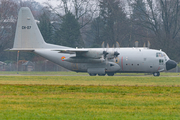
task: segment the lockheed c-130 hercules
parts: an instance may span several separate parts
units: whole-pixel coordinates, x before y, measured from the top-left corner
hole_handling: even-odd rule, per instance
[[[62,46],[50,44],[46,43],[43,38],[40,32],[33,16],[29,8],[27,7],[22,7],[19,12],[17,25],[14,43],[13,48],[9,51],[24,51],[33,52],[63,67],[72,71],[79,72],[88,72],[90,76],[94,76],[98,74],[99,76],[103,76],[107,74],[108,76],[112,76],[116,73],[151,73],[155,76],[159,76],[161,72],[169,70],[174,68],[177,66],[176,62],[170,59],[166,54],[166,53],[160,50],[157,50],[145,48],[73,48]]]

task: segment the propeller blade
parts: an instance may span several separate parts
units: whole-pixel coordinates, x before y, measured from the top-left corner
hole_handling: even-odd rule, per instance
[[[104,41],[101,46],[103,47],[101,48],[105,48]]]
[[[143,47],[146,47],[146,44],[144,43]]]
[[[116,48],[119,48],[120,46],[120,45],[117,41],[116,43]]]
[[[150,48],[150,42],[148,40],[148,48]]]
[[[135,43],[135,47],[138,47],[138,43],[140,42],[136,41]]]
[[[109,48],[109,44],[107,42],[107,48]]]

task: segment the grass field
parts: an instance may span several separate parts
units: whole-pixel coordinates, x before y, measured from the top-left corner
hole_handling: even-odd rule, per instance
[[[177,76],[173,77],[165,77],[165,74],[163,77],[143,76],[119,76],[109,77],[107,76],[103,77],[95,76],[97,77],[83,76],[0,76],[0,119],[16,120],[23,119],[44,119],[50,120],[54,119],[83,120],[90,120],[92,119],[101,120],[107,119],[112,120],[112,119],[129,120],[176,120],[180,119],[180,77]],[[170,74],[166,76],[175,76]]]

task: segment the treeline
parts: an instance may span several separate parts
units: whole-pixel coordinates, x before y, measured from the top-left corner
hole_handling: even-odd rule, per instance
[[[53,6],[48,3],[45,3],[42,5],[32,0],[30,1],[1,0],[0,9],[0,28],[1,26],[0,34],[0,61],[16,61],[16,53],[2,51],[7,48],[12,48],[15,32],[18,10],[19,12],[20,7],[29,7],[32,11],[34,15],[40,30],[46,42],[54,44],[62,45],[72,47],[101,47],[102,42],[108,43],[112,48],[116,41],[120,43],[120,47],[135,47],[135,41],[137,46],[141,47],[148,46],[148,41],[151,43],[150,48],[157,49],[161,49],[168,54],[169,58],[176,60],[178,63],[180,60],[180,32],[179,34],[180,28],[180,0],[126,0],[128,1],[120,0],[61,0],[57,1],[57,6]],[[37,60],[37,56],[30,54],[24,53],[20,53],[20,59],[31,60]]]

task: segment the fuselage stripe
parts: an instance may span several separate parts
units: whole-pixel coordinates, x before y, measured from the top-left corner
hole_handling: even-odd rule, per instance
[[[159,67],[157,71],[161,70],[160,69],[160,65]]]
[[[122,70],[123,72],[123,56],[121,59],[121,64]]]

